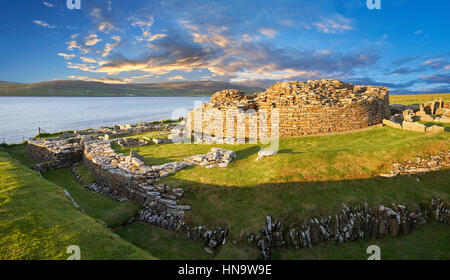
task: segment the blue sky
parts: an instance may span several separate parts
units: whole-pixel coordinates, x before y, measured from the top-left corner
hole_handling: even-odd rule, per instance
[[[431,0],[425,1],[381,0],[381,9],[367,9],[366,0],[256,1],[224,1],[80,0],[82,9],[68,9],[66,0],[2,0],[0,4],[0,81],[31,82],[72,79],[113,83],[137,83],[200,80],[218,80],[266,87],[278,80],[301,80],[331,78],[362,84],[385,85],[394,93],[429,92],[450,92],[450,2]]]

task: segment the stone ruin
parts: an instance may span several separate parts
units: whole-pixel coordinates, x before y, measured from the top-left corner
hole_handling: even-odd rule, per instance
[[[99,129],[91,129],[74,131],[74,135],[90,135],[95,134],[101,136],[109,135],[107,137],[120,137],[128,135],[132,135],[145,133],[157,131],[165,131],[169,130],[175,126],[174,124],[160,124],[152,122],[143,122],[135,124],[116,125],[112,127],[103,127]]]
[[[41,172],[61,168],[71,167],[75,163],[81,161],[83,157],[83,146],[84,142],[93,139],[93,136],[80,136],[82,137],[66,138],[58,138],[36,139],[32,138],[28,140],[27,147],[27,156],[31,159],[40,163],[35,166],[35,169]]]
[[[383,124],[394,128],[407,130],[421,132],[439,132],[444,131],[444,127],[436,125],[429,126],[419,123],[419,121],[427,122],[450,123],[450,102],[441,99],[430,102],[428,102],[418,105],[405,105],[395,104],[391,105],[391,110],[392,114],[389,119],[384,119]]]
[[[81,161],[83,157],[84,143],[88,141],[99,139],[103,139],[107,140],[111,137],[118,137],[126,135],[158,131],[168,131],[176,125],[170,124],[165,124],[150,122],[143,122],[137,124],[117,125],[111,128],[105,127],[98,129],[90,129],[78,131],[61,133],[59,137],[55,138],[38,139],[30,138],[27,144],[27,157],[39,163],[35,166],[35,170],[42,172],[60,168],[71,167],[73,164]],[[148,144],[151,139],[139,139],[130,137],[128,138],[118,138],[117,143],[124,147],[134,147]],[[168,132],[159,134],[167,134]]]
[[[126,137],[128,138],[118,138],[120,139],[116,142],[122,147],[134,147],[147,145],[150,142],[145,139],[141,139],[130,137]],[[109,138],[105,140],[107,140],[110,138],[108,137]]]
[[[203,155],[196,155],[183,161],[171,162],[162,165],[146,166],[143,161],[143,157],[133,150],[130,151],[130,155],[116,154],[110,145],[123,143],[123,138],[111,139],[103,136],[81,135],[77,133],[74,135],[64,135],[60,138],[53,138],[38,140],[30,138],[27,148],[28,157],[41,163],[34,168],[41,172],[59,168],[72,167],[72,171],[76,180],[82,184],[82,179],[75,166],[82,160],[94,176],[95,182],[83,187],[110,197],[120,202],[132,199],[144,206],[137,216],[132,218],[129,223],[137,219],[166,229],[175,231],[188,238],[205,242],[205,250],[210,253],[218,246],[225,243],[225,239],[229,232],[223,228],[209,229],[205,225],[193,226],[185,222],[184,217],[185,211],[190,210],[190,205],[180,205],[179,201],[185,192],[182,188],[172,188],[162,184],[154,184],[155,181],[187,166],[195,164],[201,166],[209,167],[218,166],[225,167],[236,157],[233,151],[213,147],[210,153]],[[76,206],[79,207],[70,195],[66,192]],[[71,137],[64,140],[63,136]]]
[[[268,127],[270,128],[271,111],[276,108],[279,113],[279,136],[284,137],[309,135],[349,131],[369,127],[381,123],[383,119],[388,118],[390,114],[388,89],[384,87],[374,86],[360,86],[329,79],[323,80],[311,80],[304,82],[293,81],[287,82],[278,82],[263,92],[253,95],[246,95],[238,90],[224,90],[215,93],[208,102],[190,112],[186,121],[187,131],[196,132],[200,127],[203,131],[218,119],[223,122],[223,126],[216,126],[215,130],[223,129],[223,136],[229,135],[227,130],[237,137],[236,119],[232,122],[226,122],[226,110],[240,110],[244,111],[254,110],[257,117],[263,109],[267,110]],[[257,131],[258,124],[245,118],[245,137],[248,138],[250,129]],[[201,113],[203,118],[195,118],[196,113]],[[216,131],[212,131],[212,134],[221,134]],[[268,136],[272,135],[269,130]]]
[[[412,160],[410,160],[404,163],[395,163],[392,165],[392,169],[390,173],[386,174],[380,174],[380,176],[388,178],[396,177],[397,176],[422,175],[426,173],[438,171],[446,167],[450,167],[450,150],[446,152],[442,152],[438,155],[427,158],[422,157],[418,157]]]
[[[162,184],[154,184],[155,180],[175,172],[189,165],[195,164],[202,165],[206,161],[212,161],[208,164],[216,164],[217,160],[230,161],[234,158],[234,152],[222,149],[213,148],[211,153],[202,156],[202,161],[193,163],[186,160],[154,166],[148,166],[132,151],[130,156],[115,153],[111,146],[116,140],[95,140],[84,144],[84,164],[91,170],[97,184],[88,186],[93,190],[108,195],[118,200],[125,198],[132,199],[143,205],[144,209],[139,212],[137,219],[166,229],[175,231],[187,238],[203,240],[206,246],[205,250],[209,252],[224,242],[228,232],[222,228],[211,230],[204,226],[193,227],[184,221],[185,211],[190,210],[190,205],[178,205],[185,191],[181,188],[172,188]]]
[[[206,168],[219,167],[227,167],[230,162],[237,156],[234,151],[227,150],[220,148],[212,148],[210,153],[205,154],[201,154],[190,157],[185,158],[186,162],[206,167]]]

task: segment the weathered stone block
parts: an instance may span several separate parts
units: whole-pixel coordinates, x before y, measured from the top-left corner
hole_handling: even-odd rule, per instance
[[[391,120],[383,119],[383,124],[390,127],[398,129],[402,129],[402,125],[399,123]]]
[[[438,133],[439,132],[444,131],[444,127],[443,126],[433,125],[434,126],[426,127],[426,132]]]
[[[402,125],[402,129],[412,131],[421,132],[425,132],[425,130],[426,126],[422,124],[415,122],[413,122],[403,121]]]

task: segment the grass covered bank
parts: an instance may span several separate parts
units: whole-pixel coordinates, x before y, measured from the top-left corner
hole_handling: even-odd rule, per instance
[[[152,255],[128,243],[109,231],[99,222],[79,212],[65,195],[62,189],[47,180],[40,178],[38,174],[11,158],[4,150],[0,148],[0,259],[66,259],[70,255],[66,253],[68,245],[78,245],[81,250],[81,259],[154,259]]]

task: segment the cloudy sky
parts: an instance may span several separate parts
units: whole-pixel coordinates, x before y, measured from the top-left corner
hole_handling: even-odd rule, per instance
[[[381,0],[381,9],[368,9],[366,0],[270,1],[266,0],[240,1],[185,0],[181,1],[131,0],[81,0],[81,9],[68,9],[66,0],[1,0],[0,5],[0,81],[31,82],[70,79],[101,81],[112,83],[134,83],[201,80],[219,80],[266,87],[278,80],[300,80],[334,78],[354,83],[384,85],[396,93],[425,92],[450,92],[450,3],[446,1]]]

